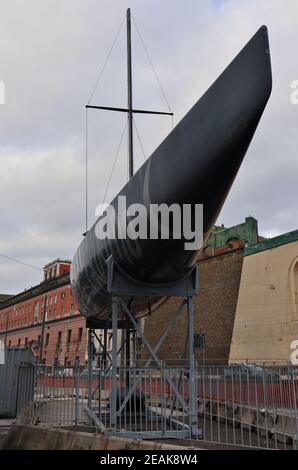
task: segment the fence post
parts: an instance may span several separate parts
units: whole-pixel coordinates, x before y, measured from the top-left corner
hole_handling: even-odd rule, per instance
[[[80,391],[79,384],[80,380],[79,371],[79,367],[77,367],[74,369],[75,377],[75,424],[77,427],[79,420],[79,389]]]
[[[291,379],[293,390],[292,403],[293,411],[295,408],[295,430],[293,433],[293,449],[296,450],[298,449],[298,418],[297,414],[298,410],[297,409],[297,399],[296,390],[295,386],[296,386],[294,378],[294,373],[292,363],[291,365]]]
[[[165,380],[164,367],[164,362],[162,359],[160,362],[160,378],[161,376],[160,385],[161,389],[160,390],[160,398],[162,423],[161,432],[162,430],[162,435],[164,435],[166,430],[166,411],[165,394],[165,390],[166,384]]]

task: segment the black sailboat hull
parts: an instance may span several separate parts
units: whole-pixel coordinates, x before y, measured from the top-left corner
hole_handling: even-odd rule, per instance
[[[205,242],[218,216],[245,155],[270,95],[272,84],[269,46],[267,29],[263,25],[226,69],[167,137],[110,204],[116,206],[118,196],[126,196],[128,205],[135,203],[150,204],[203,204],[204,210],[203,237]],[[113,258],[126,273],[140,281],[155,283],[166,283],[175,281],[186,275],[193,267],[201,250],[185,251],[184,239],[155,240],[149,239],[131,239],[99,240],[96,236],[94,223],[76,252],[71,269],[71,282],[74,296],[82,313],[87,317],[104,318],[112,300],[107,292],[107,269],[106,260],[112,254]],[[148,313],[141,298],[136,304],[135,315],[142,315]],[[157,305],[160,299],[153,299]]]

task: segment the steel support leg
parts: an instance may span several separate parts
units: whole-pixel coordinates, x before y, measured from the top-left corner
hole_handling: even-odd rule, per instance
[[[110,418],[111,424],[111,428],[112,432],[116,432],[117,421],[116,410],[117,402],[116,404],[117,398],[117,359],[118,347],[117,342],[118,320],[118,299],[114,297],[112,303],[112,366],[111,387],[112,385],[111,394],[111,414]]]
[[[198,417],[197,408],[196,385],[196,380],[195,359],[194,340],[193,317],[193,308],[192,297],[188,297],[187,301],[188,305],[188,339],[189,361],[189,403],[190,425],[191,437],[196,436],[198,432]]]
[[[125,383],[126,387],[129,387],[130,379],[129,375],[129,371],[131,363],[131,326],[129,321],[127,318],[127,325],[125,338],[125,357],[123,365],[125,366],[126,373],[125,376]]]
[[[88,331],[88,406],[91,410],[92,402],[92,372],[93,352],[93,332],[91,328],[89,328]]]
[[[129,309],[125,303],[125,302],[121,301],[121,305],[128,318],[129,318],[133,327],[142,339],[144,345],[148,351],[152,358],[156,363],[159,369],[161,369],[161,362],[156,354],[157,346],[153,349],[148,342],[141,329],[139,324],[133,316]],[[178,400],[182,406],[185,411],[187,411],[188,407],[185,402],[183,397],[180,394],[175,384],[172,380],[169,374],[165,373],[164,375],[165,379],[177,397]],[[125,399],[122,403],[119,409],[119,414],[123,410],[127,402],[132,395],[140,379],[137,379],[132,386]],[[145,366],[146,368],[148,361],[148,360]]]
[[[107,337],[108,331],[106,327],[104,330],[104,339],[103,356],[103,369],[105,373],[106,371],[108,366],[107,363]]]

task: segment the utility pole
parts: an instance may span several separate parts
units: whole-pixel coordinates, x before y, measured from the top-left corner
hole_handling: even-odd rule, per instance
[[[6,348],[7,346],[7,340],[8,330],[9,318],[9,314],[7,311],[6,316],[5,331],[4,347]]]
[[[38,359],[39,364],[42,364],[43,358],[43,354],[44,336],[45,325],[46,319],[47,301],[47,295],[46,293],[44,299],[43,312],[42,321],[41,340],[40,346],[39,361]]]

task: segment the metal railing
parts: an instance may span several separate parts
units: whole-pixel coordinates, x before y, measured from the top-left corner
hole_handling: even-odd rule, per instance
[[[91,429],[104,434],[113,434],[150,439],[155,438],[188,438],[216,443],[263,448],[296,448],[298,427],[298,370],[291,366],[270,368],[248,364],[232,366],[214,366],[196,367],[195,386],[197,400],[195,412],[190,405],[190,382],[193,378],[189,376],[188,366],[165,366],[160,369],[153,367],[117,367],[116,414],[112,415],[112,385],[110,372],[105,373],[102,369],[87,370],[83,368],[36,366],[34,400],[23,409],[20,418],[26,422],[43,423],[64,426],[78,426]]]

